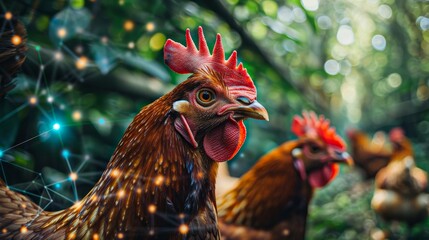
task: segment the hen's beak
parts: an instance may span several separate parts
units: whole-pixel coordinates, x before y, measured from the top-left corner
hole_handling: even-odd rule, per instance
[[[353,164],[354,166],[354,162],[352,158],[347,152],[338,150],[332,150],[334,151],[330,151],[330,155],[332,159],[332,162],[341,163],[345,163],[352,166]]]
[[[269,118],[267,110],[258,102],[256,100],[251,103],[246,105],[242,105],[234,107],[228,109],[228,111],[233,111],[234,113],[234,117],[237,118],[247,118],[245,117],[251,118],[269,121]]]

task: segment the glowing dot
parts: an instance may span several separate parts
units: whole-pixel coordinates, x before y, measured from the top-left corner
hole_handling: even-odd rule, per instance
[[[119,198],[121,198],[125,196],[125,191],[124,190],[120,190],[117,194]]]
[[[9,11],[5,13],[4,18],[7,20],[11,20],[13,16],[11,12],[10,13]]]
[[[374,49],[379,51],[383,51],[386,47],[386,39],[381,35],[376,35],[372,38],[371,42]]]
[[[148,22],[146,25],[146,30],[150,32],[155,30],[155,24],[152,22]]]
[[[72,115],[73,120],[78,121],[80,121],[82,118],[82,113],[79,111],[77,110],[73,112]]]
[[[180,215],[179,213],[179,218],[182,219],[186,218],[185,217],[185,214],[181,213]]]
[[[22,226],[20,229],[20,232],[23,233],[23,234],[28,232],[28,230],[26,226]]]
[[[120,171],[118,169],[114,169],[111,173],[111,176],[114,177],[118,177],[120,175]]]
[[[331,75],[335,75],[339,73],[340,69],[340,64],[335,60],[331,59],[327,61],[326,61],[324,65],[324,68],[325,72]]]
[[[47,102],[50,103],[51,103],[55,100],[54,99],[52,96],[48,96],[47,98]]]
[[[36,105],[38,101],[38,99],[34,96],[33,96],[29,98],[29,103],[32,105]]]
[[[78,175],[76,173],[72,172],[73,173],[70,173],[69,177],[72,181],[76,181],[78,179]]]
[[[3,157],[4,153],[1,149],[0,152],[0,157]]]
[[[61,188],[61,184],[59,183],[57,183],[54,185],[56,189],[60,189]]]
[[[123,26],[126,31],[132,31],[134,28],[134,22],[130,20],[126,20],[128,21],[125,21]]]
[[[133,42],[129,42],[128,44],[128,48],[132,49],[135,48],[135,43]]]
[[[64,158],[68,158],[70,155],[70,151],[66,149],[65,148],[62,152],[62,155]]]
[[[154,204],[150,204],[148,207],[148,209],[149,213],[154,214],[156,211],[156,206]]]
[[[35,45],[35,50],[38,51],[42,50],[41,49],[41,47],[37,45],[36,47]]]
[[[12,36],[11,40],[12,44],[16,45],[16,46],[21,44],[22,40],[23,39],[19,36],[17,35],[13,35],[15,36]]]
[[[155,232],[152,228],[149,232],[149,235],[154,235],[155,233]]]
[[[54,55],[54,58],[59,61],[63,60],[63,54],[62,53],[58,51],[58,53],[57,51]]]
[[[24,209],[27,207],[26,204],[21,204],[21,207]]]
[[[57,32],[57,36],[60,38],[65,38],[67,34],[67,32],[65,28],[59,28]]]
[[[59,130],[61,127],[59,123],[55,123],[53,126],[54,131],[55,130]]]
[[[159,186],[160,185],[164,182],[164,177],[161,175],[160,175],[156,177],[155,181],[155,185]]]
[[[102,42],[100,43],[107,44],[109,40],[108,37],[104,36],[102,37],[101,37],[100,41]]]
[[[99,238],[99,236],[96,232],[94,235],[93,233],[93,238],[94,240],[98,240]]]
[[[5,228],[3,228],[2,231],[3,234],[6,234],[7,233],[7,229]]]
[[[76,234],[75,233],[71,233],[68,235],[68,239],[70,240],[74,240],[76,238]]]
[[[142,193],[142,189],[140,188],[138,188],[137,191],[138,194],[141,194]]]
[[[124,234],[122,233],[118,233],[117,237],[119,238],[117,239],[123,239],[124,238]]]
[[[75,64],[77,69],[81,70],[85,68],[86,67],[88,63],[88,59],[85,57],[83,56],[78,59],[77,60]]]
[[[99,126],[100,125],[104,125],[105,123],[105,119],[103,118],[99,118],[98,121]]]
[[[185,234],[187,234],[189,230],[189,227],[185,224],[181,224],[179,227],[179,232],[184,235]]]

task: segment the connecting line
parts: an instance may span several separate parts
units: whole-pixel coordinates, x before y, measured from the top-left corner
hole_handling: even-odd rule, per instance
[[[10,117],[14,115],[16,113],[17,113],[23,109],[27,106],[28,106],[28,103],[25,103],[23,104],[14,110],[5,115],[4,117],[0,119],[0,123],[1,123],[6,120]]]
[[[22,142],[15,145],[4,150],[2,151],[4,152],[8,151],[16,147],[28,142],[41,136],[53,130],[54,129],[52,129],[41,133],[40,134],[33,137]]]

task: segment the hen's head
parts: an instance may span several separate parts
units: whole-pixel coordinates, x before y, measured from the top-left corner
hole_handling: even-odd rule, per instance
[[[314,112],[303,112],[303,117],[297,116],[294,117],[292,125],[292,131],[300,138],[298,147],[292,150],[292,154],[294,158],[294,162],[295,168],[299,171],[300,175],[303,180],[308,180],[312,187],[322,187],[335,178],[339,170],[337,163],[347,163],[351,164],[352,160],[350,156],[346,151],[346,146],[342,138],[336,134],[335,128],[330,127],[330,122],[322,115],[318,117]]]
[[[201,26],[198,30],[199,40],[199,51],[196,47],[191,37],[189,28],[186,32],[186,47],[181,44],[168,39],[164,48],[164,55],[165,63],[174,71],[178,73],[193,73],[190,77],[176,88],[181,91],[173,101],[172,110],[177,113],[174,122],[175,128],[186,141],[196,148],[202,145],[206,153],[212,160],[220,162],[232,159],[244,143],[246,132],[243,120],[249,117],[259,119],[268,120],[268,114],[264,107],[256,101],[256,89],[251,78],[241,63],[237,67],[237,53],[234,51],[228,60],[225,60],[220,34],[218,34],[212,55],[210,53]]]

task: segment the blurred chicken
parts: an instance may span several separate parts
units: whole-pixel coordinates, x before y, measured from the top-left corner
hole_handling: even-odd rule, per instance
[[[186,33],[186,46],[168,39],[164,48],[165,63],[174,71],[180,73],[193,73],[190,77],[164,96],[142,109],[134,119],[124,134],[100,179],[88,195],[71,207],[57,212],[46,212],[24,196],[11,190],[4,182],[0,181],[0,239],[130,239],[219,239],[214,188],[218,162],[230,160],[238,152],[246,137],[246,131],[243,120],[249,117],[268,120],[268,116],[264,107],[256,101],[256,89],[251,78],[241,64],[237,66],[237,54],[235,50],[228,60],[224,60],[224,51],[219,33],[212,54],[210,54],[201,26],[198,30],[199,40],[199,49],[194,45],[189,28]]]
[[[368,135],[363,132],[356,129],[351,129],[347,131],[347,135],[349,139],[351,147],[351,151],[352,157],[356,166],[363,170],[364,174],[367,179],[371,179],[374,178],[378,171],[382,168],[386,166],[392,154],[391,150],[388,146],[384,132],[376,132],[371,140]]]
[[[218,172],[216,180],[216,197],[221,196],[230,190],[235,186],[239,179],[240,178],[233,177],[230,175],[227,162],[221,162],[223,163],[219,163]]]
[[[222,239],[304,239],[305,233],[308,208],[309,203],[312,198],[314,190],[325,186],[337,176],[339,169],[338,163],[346,162],[351,163],[351,158],[345,151],[346,146],[342,138],[336,134],[334,129],[330,128],[329,121],[322,116],[318,117],[313,112],[309,113],[303,112],[304,118],[296,116],[292,124],[292,131],[300,138],[285,143],[263,156],[246,174],[241,177],[234,188],[222,196],[218,198],[218,214]]]
[[[416,167],[414,159],[412,146],[410,140],[406,137],[401,129],[395,128],[390,133],[390,138],[393,145],[393,154],[387,166],[379,171],[375,178],[375,190],[371,205],[375,212],[387,221],[397,221],[406,223],[410,229],[416,224],[422,221],[428,216],[429,196],[425,191],[427,187],[427,174],[421,169]]]

